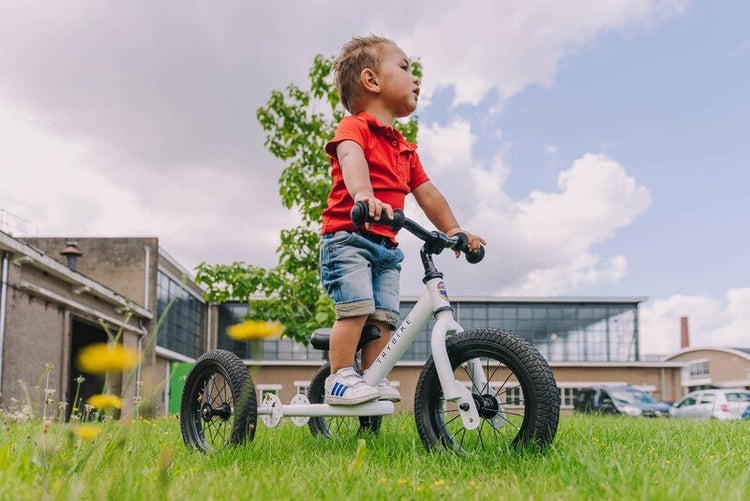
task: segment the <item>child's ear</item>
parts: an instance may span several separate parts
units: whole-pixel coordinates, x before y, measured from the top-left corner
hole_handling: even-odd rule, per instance
[[[363,88],[369,92],[376,93],[380,93],[380,88],[379,81],[375,72],[370,68],[364,68],[360,75],[360,80]]]

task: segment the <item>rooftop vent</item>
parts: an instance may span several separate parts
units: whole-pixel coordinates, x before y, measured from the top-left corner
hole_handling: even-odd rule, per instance
[[[78,243],[74,241],[66,241],[66,247],[62,250],[60,254],[66,257],[68,266],[72,271],[76,271],[77,261],[77,257],[82,256],[82,252],[78,248]]]

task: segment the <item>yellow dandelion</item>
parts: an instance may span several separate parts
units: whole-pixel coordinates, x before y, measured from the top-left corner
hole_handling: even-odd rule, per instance
[[[227,328],[227,335],[236,340],[243,340],[260,339],[279,336],[283,330],[283,326],[279,322],[275,322],[252,320],[248,320],[242,323],[233,325]]]
[[[75,428],[74,427],[73,432],[80,437],[85,440],[92,440],[99,434],[101,430],[99,428],[91,426],[79,426]]]
[[[111,408],[122,409],[123,403],[122,399],[116,395],[106,394],[98,394],[90,397],[87,401],[88,404],[100,410]]]
[[[399,485],[403,485],[407,483],[408,482],[404,479],[398,479],[397,482]]]
[[[107,343],[97,343],[85,347],[81,351],[78,357],[77,363],[79,368],[84,371],[91,373],[122,372],[135,366],[138,360],[136,352],[121,345],[110,345]]]

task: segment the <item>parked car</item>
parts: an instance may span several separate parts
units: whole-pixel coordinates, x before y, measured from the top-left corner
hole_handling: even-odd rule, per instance
[[[584,413],[617,414],[651,417],[670,416],[670,407],[668,403],[657,400],[648,393],[635,387],[623,385],[624,386],[598,386],[579,389],[574,398],[574,411]]]
[[[722,420],[739,419],[750,410],[750,391],[741,389],[708,389],[691,392],[673,405],[669,413],[674,417],[711,418]]]

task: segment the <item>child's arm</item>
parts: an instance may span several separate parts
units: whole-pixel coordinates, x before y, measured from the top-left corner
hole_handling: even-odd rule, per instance
[[[468,245],[470,250],[476,250],[482,244],[486,245],[486,241],[481,237],[462,229],[458,223],[449,205],[439,190],[429,180],[416,188],[412,192],[417,202],[431,222],[441,231],[450,236],[460,232],[465,234],[468,238]]]
[[[377,221],[380,217],[382,212],[385,211],[389,219],[393,219],[393,211],[390,205],[382,202],[374,196],[369,174],[369,168],[362,147],[354,141],[345,140],[337,145],[336,152],[343,176],[344,182],[350,195],[355,202],[361,200],[368,204],[369,215]],[[370,229],[373,224],[367,223],[366,228]]]

